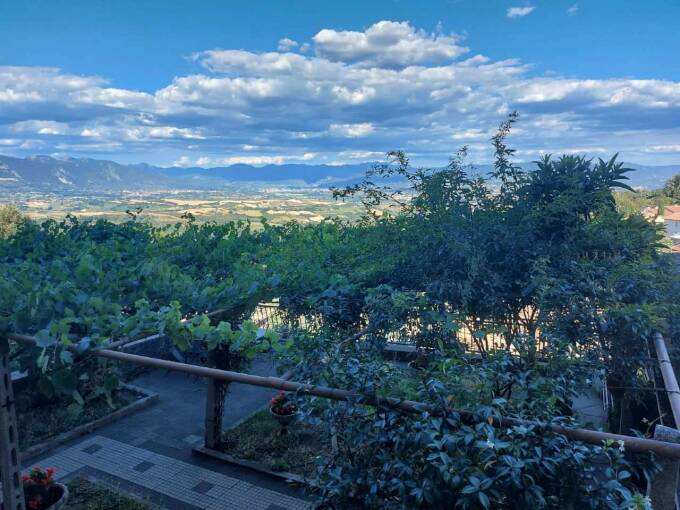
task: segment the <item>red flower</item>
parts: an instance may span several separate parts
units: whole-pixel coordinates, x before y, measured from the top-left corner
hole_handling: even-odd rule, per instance
[[[53,476],[55,472],[55,468],[49,468],[44,470],[39,467],[34,467],[29,474],[22,475],[22,479],[24,483],[24,493],[27,506],[29,510],[40,510],[48,497],[50,497],[50,492],[54,484]]]
[[[286,393],[282,391],[275,396],[271,400],[271,404],[270,404],[272,412],[279,415],[289,415],[293,414],[297,412],[297,406],[289,401]]]
[[[32,510],[38,510],[42,504],[43,500],[42,496],[41,495],[37,495],[31,499],[28,504],[29,508]]]

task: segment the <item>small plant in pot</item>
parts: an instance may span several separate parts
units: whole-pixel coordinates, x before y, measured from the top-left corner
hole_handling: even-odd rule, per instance
[[[68,490],[66,486],[55,481],[53,468],[42,469],[38,467],[34,467],[29,474],[22,475],[25,503],[28,510],[57,510],[61,508],[65,505],[68,498]]]
[[[281,426],[280,434],[285,436],[288,432],[288,425],[296,419],[299,413],[297,405],[294,403],[286,393],[282,391],[272,398],[270,408],[270,412],[272,416]]]

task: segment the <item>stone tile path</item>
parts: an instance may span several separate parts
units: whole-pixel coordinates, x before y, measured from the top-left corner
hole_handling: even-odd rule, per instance
[[[582,394],[575,398],[572,405],[572,409],[582,425],[588,428],[592,428],[601,430],[605,427],[606,417],[601,396],[596,390]]]
[[[203,379],[194,379],[183,374],[151,371],[132,381],[134,385],[159,393],[159,402],[151,407],[98,430],[93,434],[73,441],[25,465],[54,466],[59,476],[68,480],[75,477],[84,477],[129,492],[168,510],[225,509],[248,509],[279,510],[307,508],[309,504],[303,491],[266,475],[193,454],[191,449],[203,442],[206,384]],[[275,392],[267,389],[233,383],[225,405],[225,427],[231,426],[261,408]],[[263,358],[254,362],[248,372],[260,375],[272,375],[274,371],[270,360]]]
[[[96,476],[101,473],[108,475],[108,484],[117,478],[123,487],[132,483],[139,493],[139,488],[148,490],[146,497],[168,508],[187,510],[203,509],[208,510],[239,509],[274,510],[282,509],[301,510],[310,507],[306,501],[235,478],[102,436],[96,435],[34,464],[55,467],[59,479],[67,479],[77,476]]]

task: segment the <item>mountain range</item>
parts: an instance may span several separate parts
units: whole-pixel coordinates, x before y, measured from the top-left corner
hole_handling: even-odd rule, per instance
[[[14,188],[57,191],[62,190],[142,189],[203,189],[218,188],[237,183],[266,183],[297,186],[310,186],[325,187],[346,185],[358,182],[372,163],[344,165],[328,165],[294,164],[256,166],[242,164],[213,168],[191,167],[162,167],[145,164],[121,164],[110,161],[85,158],[55,158],[48,156],[34,156],[23,158],[0,156],[0,188],[10,189]],[[669,178],[680,172],[680,165],[658,166],[627,164],[638,171],[629,174],[631,186],[646,188],[658,188]],[[491,165],[476,165],[476,172],[484,174],[491,169]]]

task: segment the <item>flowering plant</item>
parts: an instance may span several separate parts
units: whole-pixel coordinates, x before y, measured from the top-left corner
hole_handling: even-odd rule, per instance
[[[298,409],[296,405],[288,399],[289,398],[285,392],[281,391],[275,396],[271,400],[271,409],[273,413],[280,415],[291,415],[296,413]]]
[[[29,510],[40,510],[50,506],[62,496],[59,488],[55,483],[54,476],[54,468],[41,469],[40,467],[35,467],[27,474],[22,475],[22,479],[24,488],[24,496],[26,505]]]

